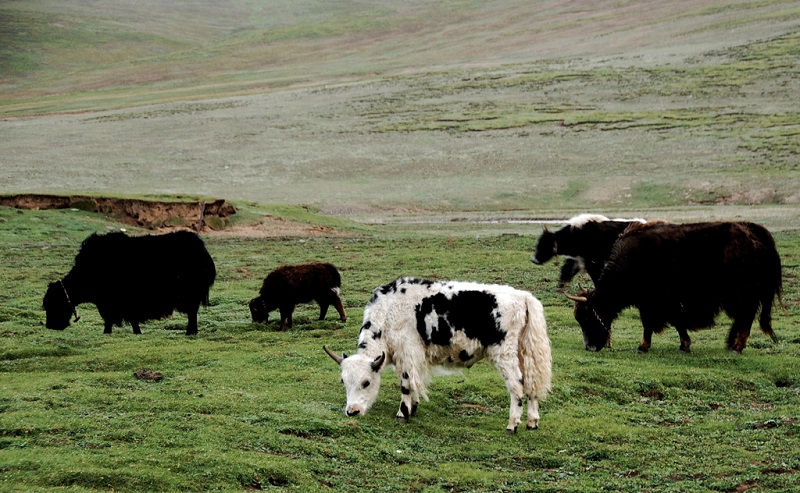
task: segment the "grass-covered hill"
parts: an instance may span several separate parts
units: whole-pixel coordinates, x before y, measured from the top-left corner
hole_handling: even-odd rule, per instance
[[[800,115],[800,8],[796,2],[314,2],[189,2],[11,2],[0,3],[0,97],[0,193],[196,194],[265,203],[307,204],[332,213],[396,208],[450,210],[633,209],[706,205],[792,205],[800,202],[798,170]]]
[[[205,98],[264,91],[299,85],[315,85],[404,73],[425,73],[435,70],[588,57],[609,61],[627,58],[623,63],[658,64],[779,36],[796,30],[800,8],[792,1],[616,2],[612,1],[532,2],[509,0],[486,2],[463,0],[397,2],[381,0],[373,2],[308,0],[287,1],[165,2],[150,0],[140,2],[24,0],[0,4],[0,86],[6,111],[33,112],[56,108],[65,97],[82,99],[82,107],[103,109],[110,98],[122,104]]]

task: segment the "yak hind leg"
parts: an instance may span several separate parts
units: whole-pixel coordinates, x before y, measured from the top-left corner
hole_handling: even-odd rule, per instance
[[[529,395],[527,402],[528,409],[527,410],[527,421],[526,428],[530,430],[538,429],[538,425],[540,418],[538,400],[535,395]]]
[[[762,300],[761,305],[761,312],[759,318],[759,325],[761,330],[765,335],[769,336],[773,343],[777,343],[778,339],[773,330],[771,322],[772,318],[771,316],[772,308],[772,297],[768,298],[770,299]]]
[[[138,335],[142,334],[141,329],[140,331],[140,326],[138,321],[131,321],[132,330],[134,334]]]
[[[637,349],[637,353],[647,353],[651,347],[652,341],[652,337],[653,331],[645,328],[643,332],[641,343]]]
[[[108,320],[104,320],[104,334],[111,334],[113,330],[113,322],[112,322]]]
[[[523,399],[525,396],[523,382],[523,377],[516,354],[513,357],[495,362],[505,382],[510,396],[509,419],[506,429],[507,434],[515,434],[518,426],[521,421],[523,406]],[[536,424],[538,425],[538,416]]]
[[[334,295],[333,304],[338,313],[339,313],[341,322],[346,322],[347,318],[346,313],[341,300],[338,295]]]

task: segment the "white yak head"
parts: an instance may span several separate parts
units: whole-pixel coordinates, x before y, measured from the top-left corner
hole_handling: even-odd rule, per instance
[[[326,353],[340,365],[342,382],[346,391],[346,401],[345,414],[350,417],[365,414],[376,400],[378,396],[381,380],[381,373],[387,355],[383,353],[375,358],[361,354],[350,356],[343,354],[339,356],[323,346]]]

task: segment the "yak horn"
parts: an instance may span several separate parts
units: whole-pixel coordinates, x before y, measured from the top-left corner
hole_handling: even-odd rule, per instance
[[[372,369],[374,372],[378,372],[382,366],[385,361],[386,357],[386,353],[382,352],[381,356],[379,356],[375,359],[371,365]]]
[[[340,366],[344,358],[343,357],[336,354],[329,349],[325,346],[323,346],[324,351],[335,361],[337,362]]]
[[[565,293],[563,294],[569,299],[576,302],[580,302],[584,303],[588,301],[588,298],[584,296],[573,296],[569,294]]]

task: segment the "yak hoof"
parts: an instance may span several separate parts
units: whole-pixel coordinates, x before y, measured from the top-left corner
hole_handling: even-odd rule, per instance
[[[401,423],[408,423],[409,420],[408,417],[398,415],[397,417],[396,415],[396,420]]]
[[[642,346],[639,346],[636,352],[639,354],[644,354],[648,352],[649,350],[650,349]]]
[[[529,430],[537,430],[538,428],[538,424],[530,425],[530,424],[525,427]]]
[[[515,434],[517,431],[517,427],[513,427],[515,428],[507,428],[506,430],[506,434],[511,435]]]
[[[689,347],[685,347],[681,346],[679,350],[681,353],[685,354],[689,354],[691,351]]]

